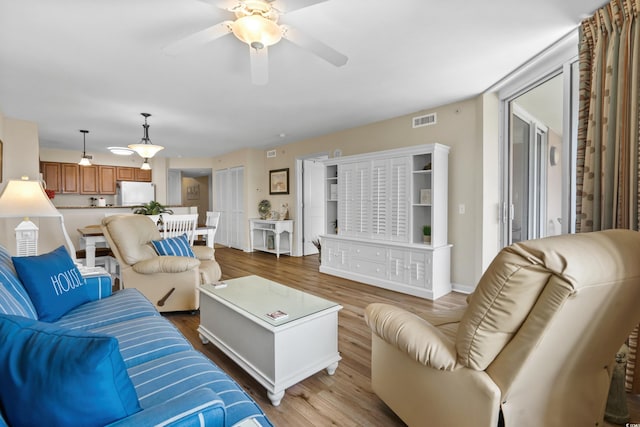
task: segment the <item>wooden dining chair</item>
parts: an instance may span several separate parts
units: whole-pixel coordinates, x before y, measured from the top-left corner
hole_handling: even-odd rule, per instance
[[[205,224],[206,226],[215,227],[211,236],[211,240],[215,240],[215,235],[219,226],[220,216],[221,216],[221,212],[217,211],[207,211],[206,214],[206,220]]]
[[[178,236],[186,233],[190,245],[193,245],[195,235],[195,231],[197,227],[198,214],[173,214],[171,215],[163,214],[162,219],[163,217],[162,234],[164,239]]]

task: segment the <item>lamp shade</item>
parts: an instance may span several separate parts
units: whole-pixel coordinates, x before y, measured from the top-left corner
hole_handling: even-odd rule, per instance
[[[40,182],[36,181],[20,180],[10,180],[5,187],[0,197],[0,217],[6,218],[19,217],[61,217],[60,213],[47,196]]]
[[[87,156],[86,151],[86,134],[90,132],[87,130],[80,130],[80,131],[83,135],[83,151],[81,159],[78,163],[78,165],[83,166],[91,166],[91,156]]]
[[[137,144],[132,144],[127,147],[134,151],[143,158],[152,158],[155,154],[164,149],[164,147],[148,143],[141,143]]]
[[[155,154],[164,148],[163,146],[152,144],[149,137],[149,126],[146,119],[152,115],[148,113],[140,113],[145,118],[145,122],[143,125],[144,132],[143,137],[140,143],[136,144],[132,144],[128,145],[128,148],[134,151],[144,159],[152,158]]]
[[[91,164],[90,159],[83,155],[83,156],[79,162],[78,161],[78,165],[83,166],[91,166]]]

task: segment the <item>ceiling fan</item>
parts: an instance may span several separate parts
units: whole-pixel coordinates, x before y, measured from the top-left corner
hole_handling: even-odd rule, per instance
[[[279,17],[286,13],[326,1],[320,0],[199,0],[212,4],[235,14],[236,20],[226,20],[168,45],[163,49],[167,54],[174,55],[193,47],[207,43],[232,33],[239,39],[250,46],[250,54],[252,83],[258,85],[265,85],[268,81],[268,47],[277,43],[283,38],[303,48],[308,50],[337,67],[346,65],[348,58],[344,55],[318,40],[302,32],[287,25],[278,24]]]

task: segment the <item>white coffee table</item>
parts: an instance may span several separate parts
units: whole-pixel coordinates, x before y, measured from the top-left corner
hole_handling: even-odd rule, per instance
[[[330,375],[334,374],[341,358],[338,351],[338,311],[343,307],[338,304],[257,276],[250,276],[225,281],[228,287],[216,288],[212,285],[201,286],[199,335],[203,343],[212,342],[266,388],[268,396],[274,406],[278,406],[287,388],[323,369]],[[278,310],[285,312],[288,317],[273,321],[267,314]]]

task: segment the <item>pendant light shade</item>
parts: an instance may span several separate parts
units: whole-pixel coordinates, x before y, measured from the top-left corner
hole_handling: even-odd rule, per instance
[[[91,165],[91,161],[89,160],[93,157],[91,156],[87,156],[86,153],[86,134],[90,132],[87,130],[80,130],[81,133],[83,133],[83,153],[81,159],[78,163],[79,165],[84,166],[89,166]]]
[[[148,158],[145,158],[143,164],[141,165],[141,169],[144,170],[151,170],[151,167],[148,161]]]
[[[164,148],[163,146],[155,145],[150,142],[148,130],[149,126],[147,123],[147,118],[152,114],[144,113],[140,113],[145,119],[145,123],[143,124],[144,132],[143,137],[140,143],[128,145],[128,149],[129,148],[134,151],[144,159],[152,158],[153,156]]]

